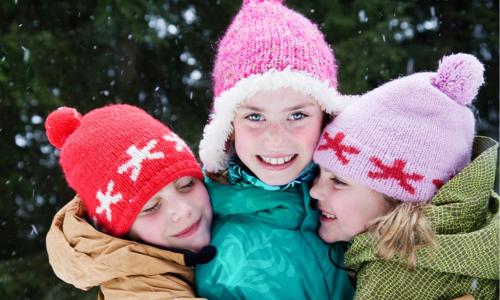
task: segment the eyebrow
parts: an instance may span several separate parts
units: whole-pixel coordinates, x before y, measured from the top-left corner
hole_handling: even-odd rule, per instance
[[[249,105],[244,104],[240,106],[241,109],[245,109],[259,112],[261,112],[264,110],[261,108]]]
[[[307,102],[309,103],[301,104],[284,109],[284,111],[290,111],[302,109],[314,106],[315,104],[316,103],[309,102]]]
[[[281,111],[292,111],[306,108],[311,107],[315,105],[315,103],[314,103],[308,102],[310,103],[301,104],[286,108]],[[240,108],[254,111],[259,112],[265,111],[264,110],[264,109],[259,107],[246,104],[244,104],[240,106]]]

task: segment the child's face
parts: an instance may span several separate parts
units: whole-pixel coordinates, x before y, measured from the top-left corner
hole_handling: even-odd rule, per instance
[[[198,179],[190,177],[181,177],[181,178],[167,185],[149,200],[145,205],[130,229],[129,235],[132,239],[139,240],[162,247],[170,248],[185,249],[195,252],[199,251],[203,247],[209,244],[210,240],[210,229],[212,218],[212,211],[208,193],[203,183]]]
[[[338,241],[349,241],[356,235],[365,231],[369,222],[380,216],[384,215],[390,209],[390,204],[384,199],[382,194],[375,191],[365,186],[337,176],[333,173],[321,168],[321,173],[316,179],[313,186],[310,191],[311,197],[318,200],[318,208],[320,211],[320,221],[319,236],[326,242],[330,243]]]
[[[243,103],[237,110],[233,124],[236,153],[240,159],[260,180],[270,185],[279,185],[286,184],[294,180],[311,160],[317,142],[321,132],[323,113],[319,105],[313,98],[303,95],[288,88],[283,88],[275,90],[260,92]]]

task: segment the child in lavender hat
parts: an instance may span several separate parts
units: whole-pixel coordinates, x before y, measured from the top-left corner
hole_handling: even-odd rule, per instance
[[[498,196],[492,189],[494,183],[498,143],[490,139],[477,138],[473,146],[475,121],[473,114],[467,106],[472,102],[483,82],[483,65],[474,57],[465,53],[443,57],[437,72],[418,73],[392,81],[360,97],[326,127],[314,155],[314,161],[320,165],[321,172],[310,192],[311,196],[318,200],[318,207],[321,212],[319,234],[325,242],[354,241],[346,254],[345,266],[355,273],[357,282],[355,299],[450,299],[468,294],[477,299],[498,299],[499,249]]]

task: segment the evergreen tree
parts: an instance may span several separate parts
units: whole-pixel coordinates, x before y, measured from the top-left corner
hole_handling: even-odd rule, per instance
[[[2,144],[0,151],[1,196],[0,207],[0,295],[2,299],[95,299],[95,289],[92,293],[81,292],[57,279],[50,268],[45,251],[44,239],[53,215],[74,195],[65,182],[57,162],[57,151],[47,143],[42,122],[49,112],[61,105],[75,107],[82,113],[109,103],[127,103],[141,107],[173,128],[196,150],[210,107],[212,94],[210,73],[217,41],[241,5],[238,1],[118,0],[70,0],[52,1],[30,0],[10,0],[0,3],[0,138]],[[391,79],[417,71],[436,70],[438,59],[447,54],[465,52],[476,55],[486,66],[486,85],[482,88],[475,104],[479,134],[498,138],[498,1],[489,0],[425,1],[337,1],[325,0],[307,1],[291,0],[286,3],[316,22],[333,48],[339,67],[339,88],[342,93],[363,93]]]

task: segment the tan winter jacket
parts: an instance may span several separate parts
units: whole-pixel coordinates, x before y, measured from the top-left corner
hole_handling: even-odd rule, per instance
[[[97,230],[84,219],[84,210],[78,195],[56,214],[46,238],[46,245],[50,264],[58,277],[80,289],[85,290],[95,286],[100,285],[99,299],[183,299],[195,297],[193,288],[194,268],[185,265],[184,255],[136,242],[113,237],[105,234]]]

